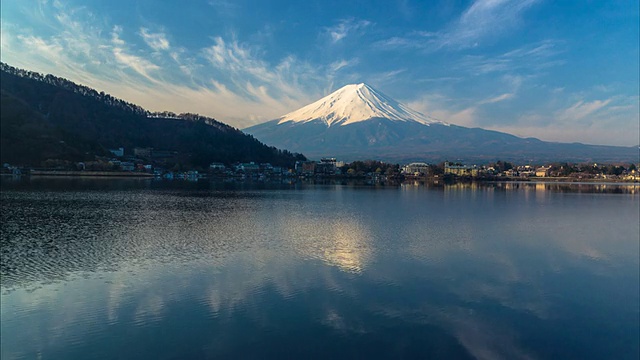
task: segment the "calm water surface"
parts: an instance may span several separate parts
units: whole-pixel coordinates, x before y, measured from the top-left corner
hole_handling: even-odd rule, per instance
[[[606,185],[509,184],[430,186],[415,184],[380,186],[344,184],[250,184],[158,182],[143,180],[3,180],[1,195],[1,359],[56,359],[329,358],[626,359],[639,359],[640,300],[639,249],[640,188],[632,186]]]

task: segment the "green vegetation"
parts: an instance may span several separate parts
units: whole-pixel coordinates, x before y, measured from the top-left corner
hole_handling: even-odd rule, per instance
[[[400,172],[398,164],[391,164],[379,161],[371,160],[365,161],[355,161],[351,163],[347,164],[341,168],[343,174],[351,175],[356,176],[360,176],[364,175],[368,173],[375,173],[388,175],[392,175],[397,174]]]
[[[572,176],[577,174],[592,175],[596,175],[598,174],[619,176],[625,173],[633,171],[637,169],[636,165],[632,164],[579,164],[559,163],[551,164],[550,173],[552,176],[563,177]]]

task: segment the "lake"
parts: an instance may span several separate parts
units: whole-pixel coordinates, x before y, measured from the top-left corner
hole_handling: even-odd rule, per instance
[[[416,183],[386,186],[348,183],[294,183],[170,182],[147,180],[81,179],[3,180],[1,195],[1,359],[88,359],[307,358],[604,359],[638,359],[640,346],[640,189],[637,185],[514,183],[431,185]]]

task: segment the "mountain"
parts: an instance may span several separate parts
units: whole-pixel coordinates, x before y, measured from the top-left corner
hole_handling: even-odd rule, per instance
[[[239,130],[210,118],[194,114],[152,113],[140,107],[62,78],[15,68],[0,62],[1,111],[0,116],[0,161],[18,165],[41,166],[46,160],[78,161],[93,160],[97,156],[112,156],[108,149],[123,147],[131,154],[134,147],[153,148],[174,155],[167,161],[189,167],[193,166],[206,167],[212,162],[268,162],[274,165],[291,166],[303,156],[267,146]]]
[[[403,122],[416,123],[427,125],[438,122],[421,113],[415,111],[379,92],[366,84],[353,84],[345,86],[331,94],[317,101],[278,119],[278,124],[283,124],[288,122],[297,123],[305,123],[319,121],[323,122],[327,127],[336,126],[344,126],[377,118]]]
[[[344,86],[326,97],[274,120],[243,129],[267,144],[303,153],[312,158],[335,157],[348,161],[370,159],[403,162],[419,160],[438,161],[448,160],[483,161],[501,160],[532,162],[559,161],[582,162],[586,161],[605,162],[628,161],[637,162],[639,157],[638,148],[546,142],[533,138],[521,138],[505,133],[477,128],[462,127],[433,119],[398,102],[365,84]]]

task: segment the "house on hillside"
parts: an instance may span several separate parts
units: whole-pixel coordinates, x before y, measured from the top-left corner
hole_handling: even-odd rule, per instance
[[[147,158],[151,158],[153,153],[153,148],[140,148],[136,147],[135,149],[134,147],[134,155],[137,157]]]
[[[109,150],[114,156],[119,157],[123,157],[124,155],[124,148],[122,147],[120,147],[116,149],[109,149]]]

